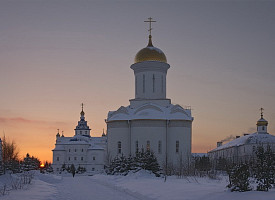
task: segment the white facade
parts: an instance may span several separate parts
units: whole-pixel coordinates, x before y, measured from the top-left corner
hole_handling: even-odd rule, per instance
[[[169,163],[176,165],[183,159],[185,163],[191,156],[192,123],[193,119],[190,109],[185,109],[178,105],[171,104],[171,100],[166,98],[166,80],[167,70],[171,67],[166,62],[166,58],[164,54],[160,49],[153,47],[150,35],[149,42],[147,47],[138,52],[135,61],[137,62],[130,66],[134,70],[135,80],[135,99],[130,99],[130,105],[126,107],[122,106],[117,111],[110,111],[106,121],[107,125],[108,153],[113,159],[116,155],[134,156],[136,151],[146,150],[150,150],[154,152],[159,162],[160,166]]]
[[[233,163],[245,162],[249,162],[253,160],[255,157],[255,150],[256,152],[258,146],[262,146],[265,148],[269,145],[274,153],[275,151],[275,136],[270,134],[267,132],[267,128],[268,122],[264,119],[262,115],[261,114],[261,118],[258,120],[257,125],[257,132],[250,134],[245,134],[245,135],[241,137],[237,137],[237,138],[223,145],[222,144],[221,142],[218,142],[217,148],[214,149],[208,152],[209,157],[211,161],[215,163],[216,162],[221,158],[225,159]]]
[[[74,163],[75,168],[83,167],[89,172],[101,172],[104,168],[105,162],[107,141],[107,137],[103,134],[103,137],[90,137],[90,129],[85,120],[83,108],[80,114],[80,120],[77,125],[75,131],[75,135],[72,137],[64,137],[63,133],[61,137],[59,133],[57,133],[56,138],[56,142],[55,147],[53,150],[53,162],[52,166],[55,172],[60,171],[64,163],[66,167],[70,166]]]

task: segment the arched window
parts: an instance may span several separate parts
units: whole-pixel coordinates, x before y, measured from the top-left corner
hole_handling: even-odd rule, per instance
[[[153,94],[155,91],[155,75],[153,73]]]
[[[121,154],[121,141],[118,141],[117,146],[118,150],[118,154]]]
[[[162,143],[159,139],[158,146],[158,153],[161,154],[162,152]]]
[[[150,151],[150,141],[147,141],[146,148],[147,151]]]
[[[145,74],[143,74],[143,93],[145,93]]]
[[[176,141],[176,153],[179,153],[179,141]]]
[[[163,76],[162,74],[161,81],[162,83],[161,90],[163,94],[164,85]]]
[[[136,153],[139,151],[138,142],[137,140],[136,143]]]
[[[135,76],[135,92],[137,95],[137,76]]]

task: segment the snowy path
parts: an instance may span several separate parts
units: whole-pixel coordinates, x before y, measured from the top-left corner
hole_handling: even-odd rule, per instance
[[[262,192],[254,191],[239,193],[241,192],[229,192],[226,188],[227,183],[225,177],[218,180],[208,179],[209,178],[188,177],[180,179],[176,177],[169,177],[165,183],[162,178],[157,178],[145,172],[141,172],[125,176],[108,176],[104,175],[86,176],[77,175],[74,179],[69,173],[62,176],[51,174],[43,174],[37,173],[31,185],[27,185],[25,189],[10,191],[6,196],[0,196],[0,200],[85,200],[233,200],[275,200],[275,188],[270,190],[269,192]],[[5,176],[0,176],[0,184],[1,182],[1,177],[4,181]]]
[[[89,177],[81,176],[80,176],[73,177],[63,177],[62,181],[56,185],[57,189],[59,192],[56,199],[61,200],[88,200],[86,199],[104,200],[137,200],[134,196],[118,190],[116,189],[99,183]]]
[[[63,177],[54,175],[45,175],[37,173],[35,179],[31,185],[27,185],[27,188],[20,190],[14,190],[10,191],[8,195],[2,196],[0,194],[0,200],[59,200],[142,200],[147,200],[147,198],[134,193],[114,186],[107,183],[104,183],[97,180],[93,180],[92,177],[86,176],[75,176],[74,178],[71,176],[67,176]]]

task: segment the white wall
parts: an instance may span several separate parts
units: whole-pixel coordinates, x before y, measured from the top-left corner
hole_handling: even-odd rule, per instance
[[[118,143],[120,140],[121,144],[121,154],[126,155],[124,156],[129,156],[130,150],[130,142],[129,133],[128,122],[126,121],[117,121],[113,122],[110,122],[106,125],[108,126],[107,133],[107,139],[108,141],[107,146],[107,150],[109,153],[112,159],[118,154]]]
[[[166,157],[166,120],[134,120],[130,122],[131,131],[128,125],[128,121],[122,122],[108,122],[108,150],[111,154],[113,159],[117,154],[117,142],[120,141],[122,142],[122,151],[125,156],[129,156],[130,152],[131,147],[131,155],[134,156],[136,151],[136,141],[138,141],[139,151],[141,151],[143,146],[144,151],[146,151],[147,141],[150,141],[150,150],[154,152],[161,167],[165,163]],[[183,120],[177,120],[177,123],[171,123],[168,127],[167,137],[168,145],[167,143],[168,151],[168,162],[171,162],[175,165],[177,165],[181,155],[185,163],[190,159],[191,155],[191,139],[192,135],[191,122],[187,122]],[[179,141],[179,151],[180,152],[176,153],[176,141]],[[158,152],[158,142],[161,141],[161,153]],[[120,126],[120,128],[114,128]]]

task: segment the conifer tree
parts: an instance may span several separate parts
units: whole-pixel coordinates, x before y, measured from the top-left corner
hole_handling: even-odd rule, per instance
[[[155,156],[152,152],[148,151],[146,152],[142,151],[140,152],[136,152],[135,158],[130,156],[126,158],[126,157],[122,155],[119,157],[117,156],[112,160],[110,165],[107,171],[107,174],[115,175],[114,174],[126,175],[131,171],[136,172],[142,169],[147,170],[153,172],[156,176],[160,176],[160,172],[159,174],[160,169],[159,165]]]
[[[74,178],[76,171],[74,164],[72,164],[70,168],[70,169],[71,172]]]
[[[24,171],[35,170],[39,169],[40,165],[40,163],[41,163],[39,159],[32,156],[31,156],[27,153],[25,158],[23,160],[21,164],[21,169]]]
[[[60,170],[61,170],[61,172],[65,171],[66,170],[66,166],[64,162],[63,164]]]
[[[257,184],[258,182],[257,189],[259,191],[267,191],[274,185],[275,175],[275,158],[274,154],[271,150],[270,146],[267,146],[266,151],[265,151],[263,146],[259,146],[257,149],[256,154],[256,162],[254,168],[254,176],[256,179]]]
[[[249,177],[250,175],[249,170],[249,166],[246,164],[240,164],[238,165],[234,165],[230,171],[229,173],[230,179],[230,185],[229,183],[228,187],[231,188],[232,193],[233,191],[237,191],[241,192],[250,191],[251,189],[249,182]]]

